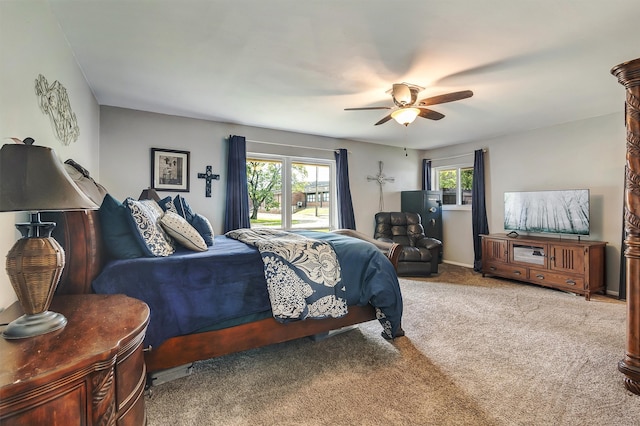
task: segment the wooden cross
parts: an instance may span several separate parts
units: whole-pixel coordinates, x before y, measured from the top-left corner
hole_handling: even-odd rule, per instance
[[[198,173],[196,177],[204,179],[206,180],[205,195],[207,197],[211,197],[211,180],[218,180],[220,179],[220,175],[212,173],[212,166],[208,165],[207,167],[206,165],[206,172],[204,173]]]
[[[378,175],[374,176],[367,176],[367,181],[376,181],[379,185],[380,196],[379,203],[379,211],[384,211],[384,203],[382,186],[387,182],[394,182],[396,178],[390,177],[386,177],[383,173],[383,162],[379,160],[379,171]]]

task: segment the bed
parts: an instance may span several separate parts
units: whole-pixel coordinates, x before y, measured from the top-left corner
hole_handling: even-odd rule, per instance
[[[56,294],[121,293],[144,300],[150,307],[151,314],[145,356],[148,372],[155,372],[202,360],[272,344],[323,333],[364,322],[377,319],[383,324],[386,318],[390,330],[386,337],[393,338],[403,334],[400,324],[402,312],[402,300],[395,270],[391,262],[379,249],[367,242],[343,235],[331,233],[303,233],[308,237],[319,238],[330,242],[339,258],[346,281],[358,280],[355,287],[347,286],[348,313],[342,317],[282,322],[276,320],[271,314],[264,288],[266,284],[260,255],[256,248],[223,236],[215,236],[215,243],[207,252],[223,253],[214,266],[207,266],[207,253],[190,252],[179,250],[169,257],[132,260],[108,260],[101,239],[100,219],[97,211],[58,212],[52,217],[58,224],[54,235],[65,248],[66,265]],[[191,305],[192,301],[177,302],[191,293],[198,300],[234,299],[242,305],[245,297],[252,299],[243,315],[231,314],[214,315],[213,319],[206,319],[206,309],[201,306]],[[154,289],[140,287],[139,282],[149,276],[155,276],[151,283],[164,274],[173,274],[170,280],[179,281],[184,274],[184,268],[194,268],[197,277],[182,281],[181,290],[165,290],[165,283]],[[209,274],[223,284],[218,291],[208,292],[204,284]],[[158,300],[164,291],[166,299],[181,307],[169,306],[169,312]],[[219,313],[226,309],[223,303],[217,303],[214,310]],[[193,313],[193,318],[180,317],[185,311]],[[120,275],[123,270],[131,274],[124,278]],[[382,334],[387,330],[381,326]]]

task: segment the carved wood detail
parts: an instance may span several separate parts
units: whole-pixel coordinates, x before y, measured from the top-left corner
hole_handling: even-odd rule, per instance
[[[640,58],[616,66],[610,71],[626,89],[625,121],[627,138],[626,149],[624,212],[625,244],[627,248],[624,253],[626,264],[627,323],[627,334],[626,353],[624,359],[619,362],[618,369],[625,375],[624,382],[627,389],[636,394],[640,395]]]
[[[95,425],[116,425],[116,416],[114,378],[114,367],[112,364],[108,369],[97,371],[92,377],[92,399],[94,418]]]

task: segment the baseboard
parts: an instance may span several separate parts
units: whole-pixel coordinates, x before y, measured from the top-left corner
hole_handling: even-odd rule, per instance
[[[444,260],[443,259],[443,263],[454,265],[458,266],[465,267],[473,269],[473,265],[471,264],[467,264],[459,262]]]

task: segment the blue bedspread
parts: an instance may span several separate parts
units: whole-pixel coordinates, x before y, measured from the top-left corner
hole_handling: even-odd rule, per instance
[[[109,262],[98,277],[93,281],[93,290],[97,293],[110,294],[124,294],[144,301],[150,307],[150,321],[144,343],[156,347],[170,337],[189,334],[222,321],[271,310],[260,252],[256,248],[223,236],[216,236],[214,245],[204,252],[196,252],[180,249],[168,257],[144,258],[116,260]],[[327,241],[333,245],[341,265],[348,305],[362,305],[370,303],[377,308],[380,321],[388,335],[394,337],[401,333],[402,299],[396,274],[390,262],[372,244],[343,235],[308,231],[299,231],[302,235]]]

